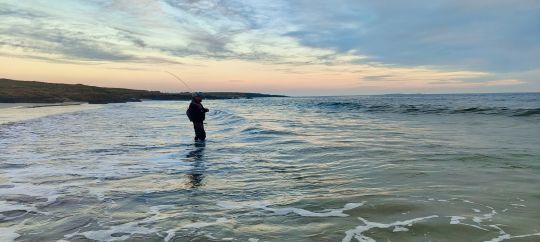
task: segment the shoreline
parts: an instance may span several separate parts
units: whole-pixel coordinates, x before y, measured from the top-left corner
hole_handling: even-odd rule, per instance
[[[46,107],[65,106],[73,106],[87,104],[83,102],[75,102],[55,103],[27,103],[23,102],[21,103],[0,103],[0,109],[13,108],[35,108]]]

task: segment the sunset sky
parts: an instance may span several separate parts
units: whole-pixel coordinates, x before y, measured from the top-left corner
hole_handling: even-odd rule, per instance
[[[328,1],[306,0],[243,1],[147,0],[1,0],[0,5],[0,78],[68,83],[79,83],[102,86],[158,90],[170,92],[187,91],[183,85],[163,71],[173,72],[185,79],[194,89],[204,91],[247,91],[296,95],[330,95],[386,93],[432,93],[540,91],[540,0],[414,0],[402,1],[342,0]]]

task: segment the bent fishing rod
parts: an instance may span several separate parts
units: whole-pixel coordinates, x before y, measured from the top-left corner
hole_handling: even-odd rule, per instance
[[[193,89],[186,83],[188,82],[186,82],[176,75],[175,74],[168,71],[164,71],[164,72],[169,74],[174,77],[174,78],[178,80],[182,83],[183,83],[185,87],[187,87],[188,90],[192,93],[194,93]]]
[[[186,82],[176,75],[168,71],[163,71],[166,73],[167,73],[172,76],[176,79],[180,81],[180,82],[184,84],[185,88],[186,86],[188,90],[192,93],[193,93],[193,90]]]

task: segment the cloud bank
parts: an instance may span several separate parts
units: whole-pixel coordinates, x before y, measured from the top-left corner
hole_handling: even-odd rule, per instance
[[[323,82],[335,81],[343,89],[390,91],[462,91],[468,88],[480,91],[525,90],[540,91],[540,27],[540,2],[533,0],[512,1],[506,0],[371,1],[363,0],[312,1],[302,0],[291,1],[179,0],[95,0],[51,1],[35,0],[25,1],[7,0],[0,4],[0,52],[4,56],[80,65],[115,64],[143,70],[151,65],[203,66],[217,70],[219,66],[237,66],[239,73],[248,68],[262,72],[279,72],[273,81],[253,75],[224,77],[222,83],[229,83],[233,80],[246,80],[236,84],[249,85],[258,81],[266,83],[288,82],[292,86],[310,78],[322,90],[330,87]]]

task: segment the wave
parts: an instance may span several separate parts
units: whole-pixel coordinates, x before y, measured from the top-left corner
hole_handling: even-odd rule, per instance
[[[291,131],[279,130],[265,129],[254,127],[248,127],[244,129],[240,132],[255,135],[294,135],[295,133]]]
[[[239,124],[245,122],[245,118],[242,117],[231,112],[223,110],[212,110],[210,113],[212,120],[220,122],[225,125]]]
[[[484,107],[480,106],[474,107],[454,107],[442,105],[424,104],[365,104],[353,102],[321,102],[316,105],[322,108],[331,109],[337,112],[342,112],[343,110],[367,112],[368,113],[396,113],[419,114],[472,114],[495,115],[522,117],[526,117],[540,115],[540,108],[520,108],[498,107]]]
[[[536,108],[534,109],[521,109],[520,112],[515,114],[514,116],[528,116],[539,115],[540,113],[540,108]]]

